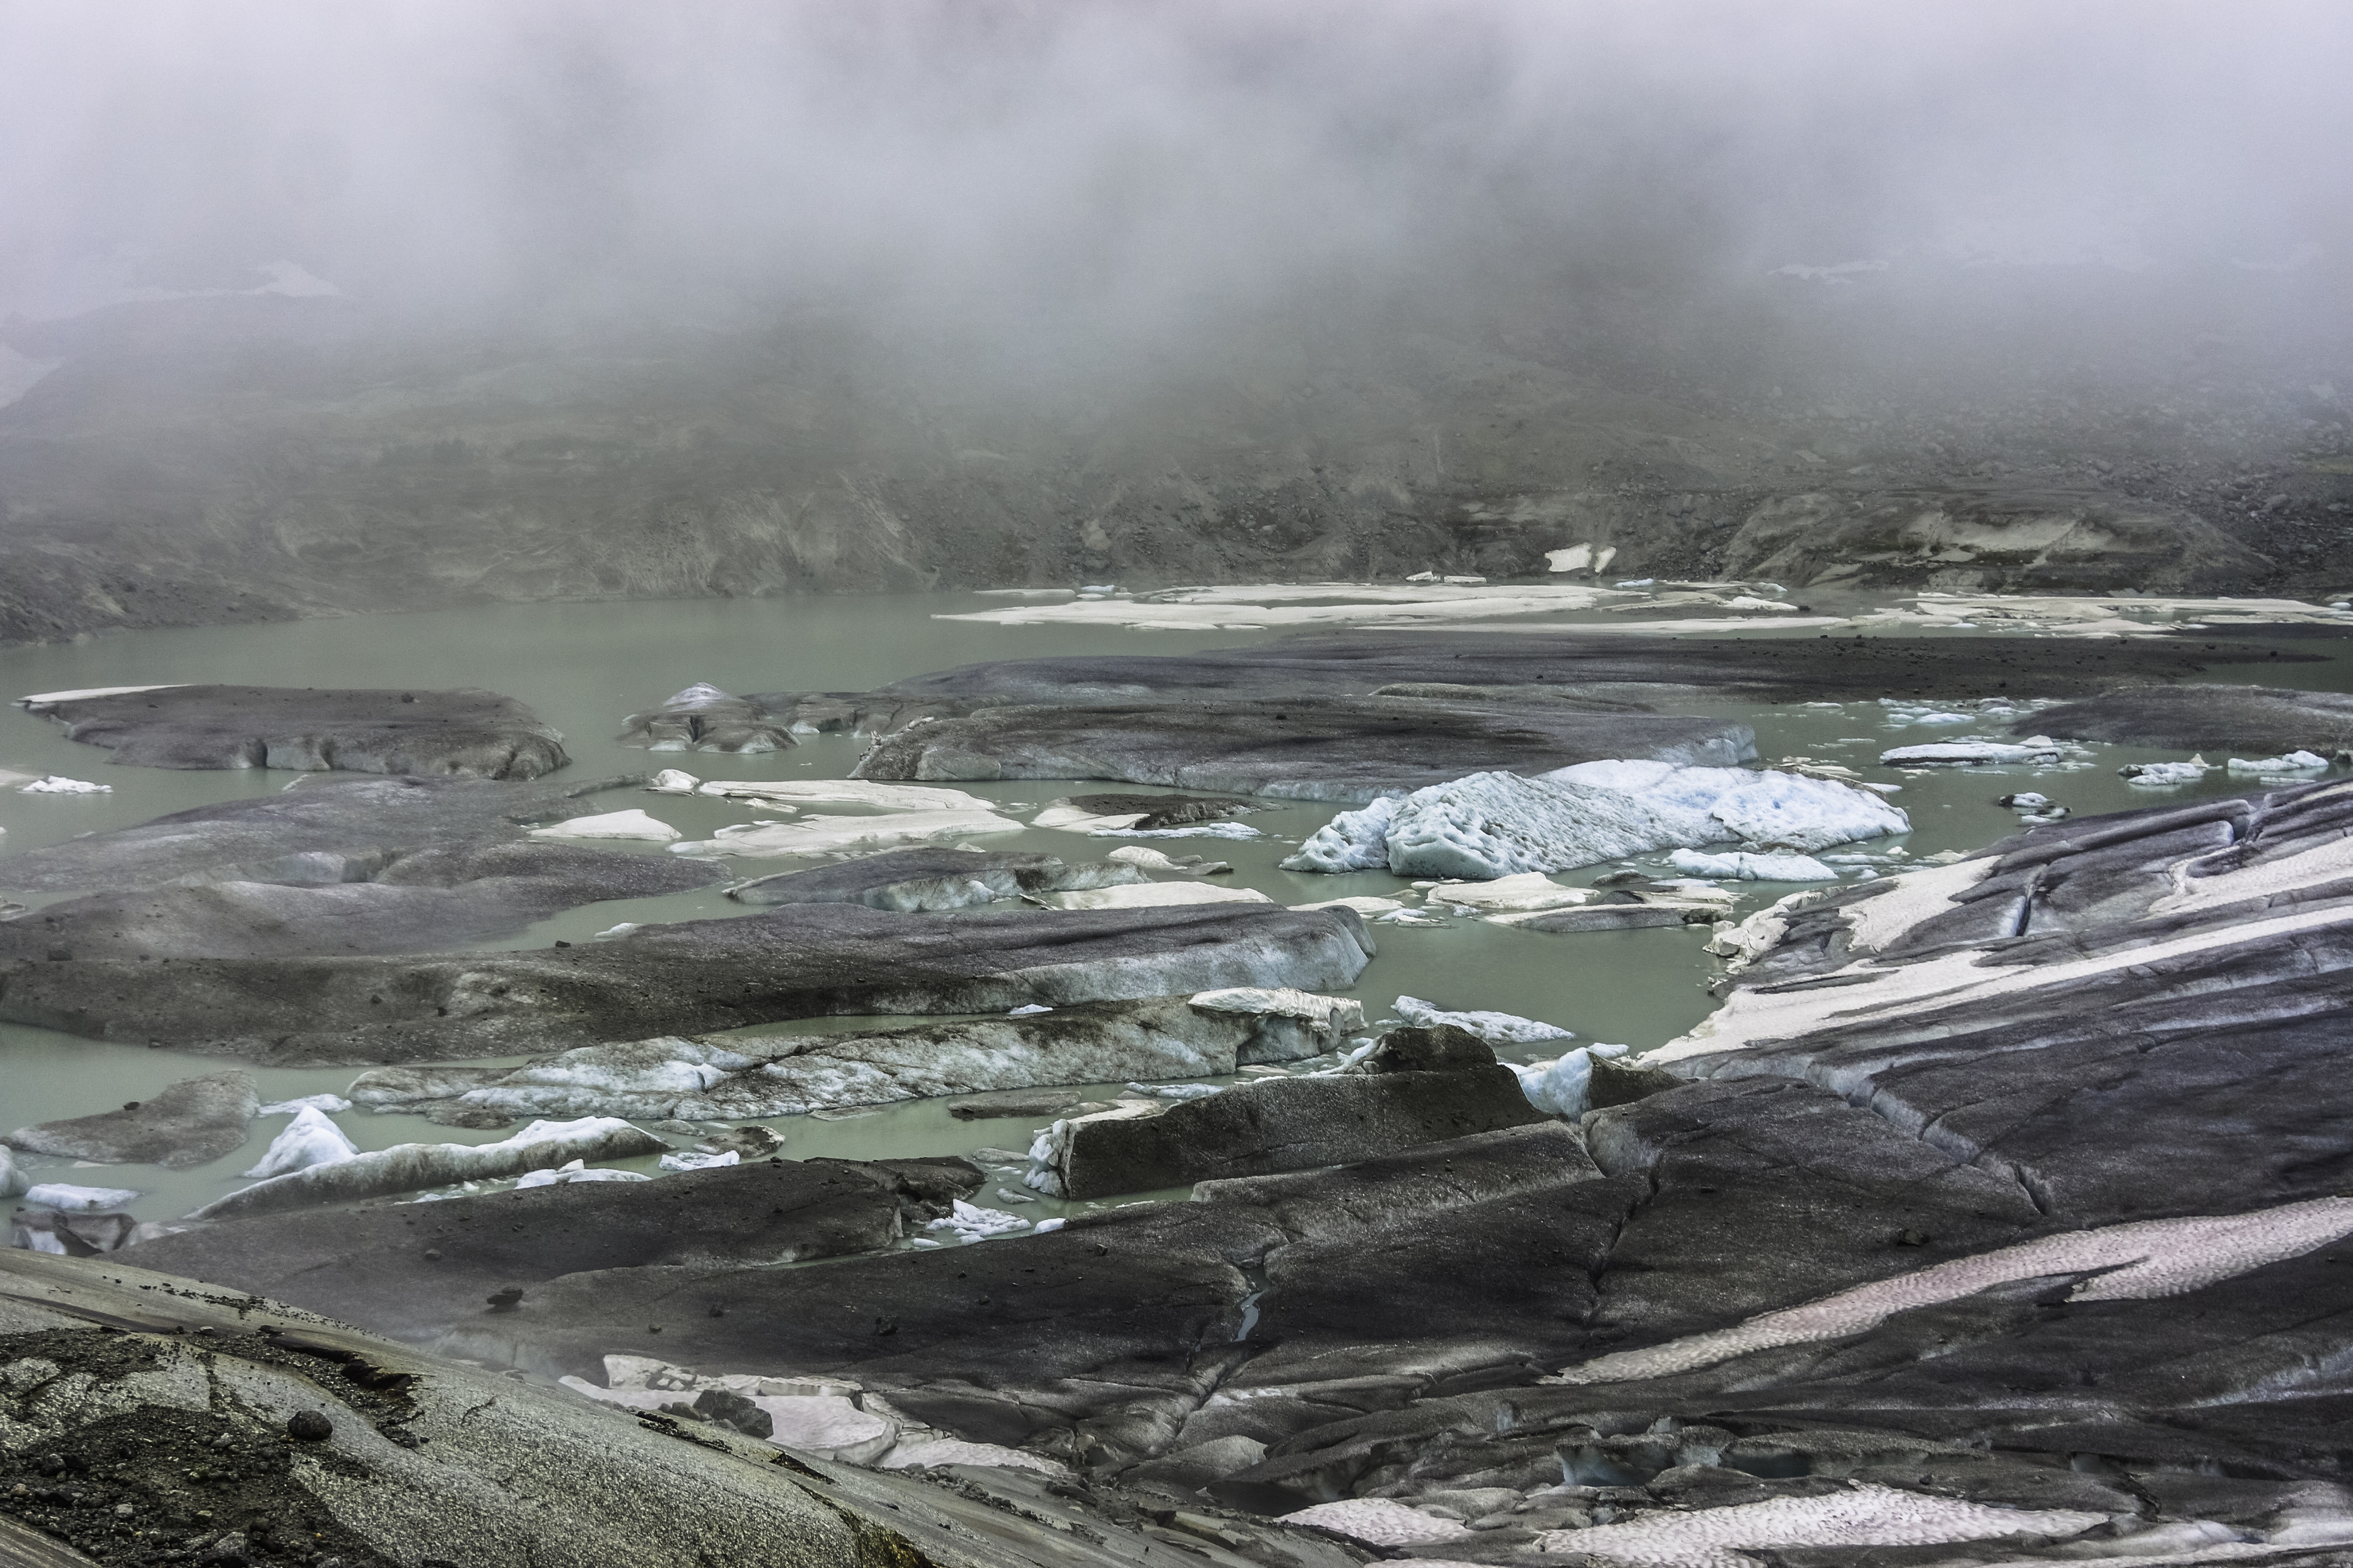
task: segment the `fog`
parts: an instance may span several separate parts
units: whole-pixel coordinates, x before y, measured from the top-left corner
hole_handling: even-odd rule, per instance
[[[733,330],[749,318],[813,310],[907,342],[1034,365],[1188,354],[1304,319],[1374,333],[1409,322],[1473,332],[1637,315],[1630,352],[1700,353],[1757,332],[1757,300],[1870,294],[1865,337],[1952,327],[2020,279],[2092,279],[2089,295],[2292,342],[2338,331],[2353,212],[2353,101],[2341,89],[2353,13],[2328,4],[1619,5],[1190,0],[1184,4],[888,0],[846,5],[261,4],[204,0],[100,7],[11,4],[0,16],[0,314],[54,319],[126,299],[252,289],[343,297],[380,325],[471,331],[523,322]],[[2112,345],[2123,353],[2148,322],[2127,315]]]

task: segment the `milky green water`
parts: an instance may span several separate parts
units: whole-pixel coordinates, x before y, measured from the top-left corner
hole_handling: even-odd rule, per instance
[[[797,750],[755,756],[651,754],[612,741],[623,717],[698,680],[733,690],[859,689],[974,660],[1104,652],[1179,653],[1273,640],[1278,632],[1138,633],[1106,627],[1008,627],[934,620],[934,614],[990,604],[965,594],[779,600],[495,606],[434,614],[121,635],[73,646],[0,650],[0,695],[163,681],[494,689],[521,700],[565,733],[575,781],[675,765],[712,779],[844,777],[867,745],[853,737],[813,737]],[[1353,993],[1378,1020],[1398,994],[1538,1018],[1576,1031],[1579,1040],[1651,1047],[1687,1031],[1714,1006],[1706,988],[1721,969],[1702,952],[1705,927],[1550,936],[1456,919],[1434,929],[1374,925],[1380,952]],[[1996,796],[2035,789],[2085,815],[2231,792],[2219,770],[2200,784],[2158,794],[2125,785],[2116,768],[2173,754],[2096,746],[2066,768],[1901,772],[1876,763],[1885,747],[1969,735],[2002,738],[2007,718],[1945,726],[1902,723],[1903,712],[1860,702],[1776,708],[1719,703],[1704,710],[1751,724],[1764,762],[1801,755],[1855,768],[1866,780],[1897,785],[1914,832],[1853,848],[1926,855],[1979,847],[2018,827]],[[0,852],[10,854],[203,804],[275,792],[298,775],[271,772],[185,773],[110,766],[104,752],[67,742],[52,722],[0,707],[0,768],[108,783],[107,796],[35,796],[0,789]],[[111,1109],[223,1062],[0,1025],[0,1128]],[[788,1156],[875,1157],[1025,1149],[1037,1127],[1032,1120],[955,1121],[942,1102],[918,1102],[853,1116],[777,1120]],[[1249,819],[1262,839],[1160,841],[1169,854],[1205,853],[1235,865],[1233,882],[1292,903],[1404,889],[1385,872],[1324,877],[1282,871],[1275,863],[1334,814],[1330,805],[1279,805]],[[20,1156],[35,1180],[135,1189],[141,1219],[169,1219],[234,1187],[285,1120],[271,1116],[237,1154],[185,1173]],[[745,914],[713,889],[668,898],[609,902],[570,911],[490,946],[525,948],[587,940],[614,924]],[[698,839],[755,813],[717,799],[630,794],[598,796],[589,811],[638,805]],[[507,1135],[438,1128],[417,1117],[351,1111],[337,1121],[363,1149],[414,1141],[480,1142]],[[356,1069],[256,1069],[266,1100],[345,1089]],[[1118,842],[1030,829],[986,845],[1094,858]],[[2218,670],[2218,679],[2282,679],[2341,690],[2345,670],[2336,662],[2252,672]],[[988,799],[1030,806],[1070,792],[1055,783],[961,785]],[[1017,1164],[1000,1160],[979,1200],[1002,1208],[1022,1194]],[[1788,884],[1738,884],[1737,916],[1795,889]],[[898,1019],[822,1019],[791,1026],[814,1031],[882,1027]],[[1041,1199],[1018,1209],[1031,1219],[1086,1207]],[[797,862],[738,860],[744,875],[786,868]],[[1574,886],[1619,868],[1605,865],[1556,879]],[[1527,1061],[1556,1054],[1558,1047],[1504,1053]]]

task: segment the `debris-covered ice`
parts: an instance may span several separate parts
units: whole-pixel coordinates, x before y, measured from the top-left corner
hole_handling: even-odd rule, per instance
[[[291,1121],[275,1138],[259,1162],[242,1174],[249,1178],[268,1178],[314,1166],[328,1164],[354,1157],[359,1150],[334,1122],[318,1107],[305,1104],[296,1110]]]
[[[1491,1044],[1532,1044],[1575,1037],[1573,1031],[1517,1016],[1493,1011],[1448,1011],[1419,998],[1400,994],[1394,1002],[1395,1016],[1408,1025],[1424,1027],[1448,1024],[1466,1030]]]

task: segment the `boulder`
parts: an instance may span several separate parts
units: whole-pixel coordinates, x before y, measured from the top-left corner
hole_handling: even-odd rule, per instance
[[[777,1161],[718,1167],[634,1183],[565,1184],[417,1204],[276,1213],[227,1219],[136,1244],[127,1261],[269,1297],[406,1339],[424,1341],[493,1310],[533,1314],[536,1287],[559,1276],[590,1270],[668,1265],[773,1265],[880,1248],[981,1184],[980,1170],[962,1161]],[[494,1309],[491,1296],[519,1286],[521,1300]]]
[[[301,853],[256,869],[290,879],[225,879],[93,894],[56,902],[0,926],[0,960],[107,959],[289,956],[428,951],[455,942],[495,940],[567,909],[599,901],[676,893],[719,881],[724,873],[710,861],[620,853],[528,840],[471,841],[412,850],[388,849],[368,854]],[[294,881],[309,872],[326,879]]]
[[[248,1141],[249,1124],[261,1104],[252,1075],[234,1069],[176,1082],[146,1100],[108,1112],[19,1127],[0,1140],[16,1149],[98,1163],[142,1163],[182,1169],[207,1163],[235,1151]]]
[[[41,847],[0,862],[0,886],[45,892],[155,887],[171,882],[262,881],[311,886],[369,880],[404,853],[432,848],[463,858],[476,853],[470,841],[515,839],[525,827],[577,815],[579,800],[639,781],[631,776],[571,784],[504,783],[464,778],[302,778],[284,791],[172,813],[144,824]],[[582,866],[597,852],[537,845],[531,865]],[[460,881],[447,860],[438,860],[433,875]]]
[[[1361,802],[1485,770],[1540,772],[1571,763],[1635,755],[1682,764],[1731,765],[1754,755],[1754,737],[1746,726],[1711,719],[1518,709],[1400,699],[1304,699],[1293,705],[1193,703],[1115,707],[1003,706],[903,729],[883,738],[857,767],[860,778],[965,780],[1088,777],[1292,799]]]
[[[1208,1096],[1168,1104],[1134,1105],[1055,1122],[1033,1148],[1028,1184],[1060,1196],[1081,1199],[1173,1187],[1213,1177],[1249,1176],[1320,1165],[1345,1164],[1402,1149],[1543,1120],[1521,1092],[1516,1077],[1479,1039],[1459,1029],[1410,1031],[1406,1039],[1375,1051],[1358,1070],[1339,1075],[1256,1079]]]
[[[513,700],[481,690],[415,691],[198,685],[126,689],[107,692],[44,694],[17,699],[18,707],[65,724],[69,739],[111,750],[114,763],[176,769],[269,768],[493,779],[529,780],[567,765],[561,735]]]
[[[613,942],[555,950],[393,957],[62,961],[0,963],[0,1017],[95,1038],[153,1041],[273,1064],[380,1064],[559,1051],[584,1045],[839,1014],[1001,1013],[1016,1005],[1127,999],[1240,985],[1343,990],[1361,973],[1373,947],[1358,917],[1345,909],[1302,912],[1269,906],[1076,911],[1032,910],[898,915],[849,905],[786,906],[738,918],[646,926]]]

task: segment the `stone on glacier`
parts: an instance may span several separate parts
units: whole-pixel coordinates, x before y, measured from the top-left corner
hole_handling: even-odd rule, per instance
[[[1282,863],[1286,869],[1335,872],[1383,868],[1398,874],[1491,880],[1515,873],[1559,870],[1672,847],[1736,842],[1804,851],[1910,830],[1909,817],[1876,795],[1830,780],[1770,771],[1690,767],[1641,761],[1607,761],[1575,765],[1532,778],[1504,773],[1478,773],[1338,815]]]
[[[307,1168],[336,1163],[354,1157],[359,1150],[332,1121],[317,1107],[305,1105],[298,1109],[291,1121],[277,1135],[259,1163],[242,1173],[248,1178],[268,1178]]]
[[[1712,855],[1679,848],[1669,858],[1676,868],[1694,877],[1776,881],[1836,881],[1841,874],[1836,869],[1810,857],[1792,855],[1764,855],[1744,852]]]
[[[1490,1044],[1529,1044],[1574,1037],[1574,1032],[1545,1023],[1499,1012],[1482,1011],[1456,1012],[1442,1010],[1428,1001],[1408,995],[1399,995],[1394,1002],[1395,1016],[1408,1025],[1424,1027],[1451,1025],[1463,1029]]]

